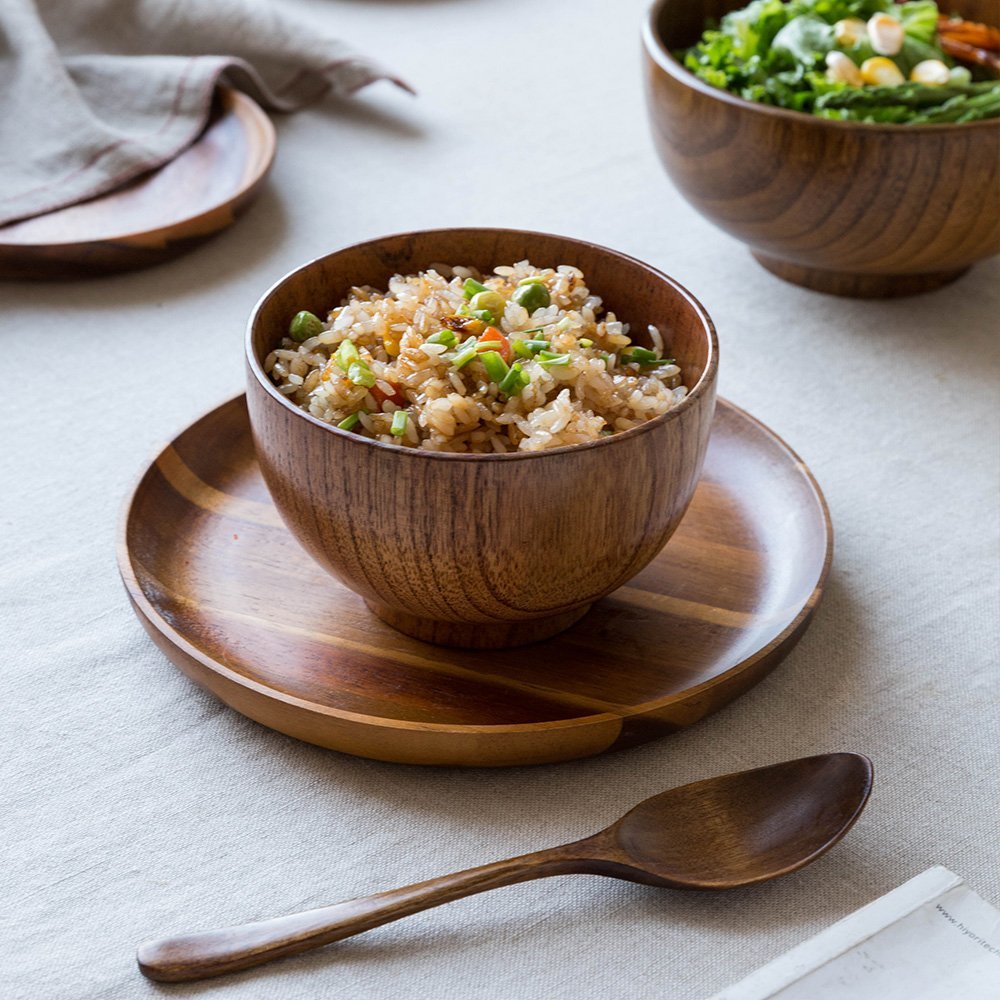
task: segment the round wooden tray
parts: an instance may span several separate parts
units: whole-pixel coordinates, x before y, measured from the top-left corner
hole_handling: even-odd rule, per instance
[[[254,198],[271,165],[275,152],[275,129],[266,114],[249,96],[220,86],[208,124],[195,142],[170,162],[105,195],[37,217],[0,227],[0,278],[29,279],[69,278],[138,268],[169,260],[233,223]]]
[[[142,476],[123,513],[119,537],[119,568],[137,615],[156,643],[183,672],[244,715],[276,730],[319,745],[380,760],[425,764],[499,766],[562,761],[641,743],[696,722],[756,684],[785,656],[802,634],[820,597],[831,557],[832,535],[823,495],[805,466],[775,434],[732,404],[720,400],[700,486],[680,528],[659,556],[626,586],[599,602],[577,625],[551,640],[510,650],[474,651],[434,646],[406,637],[372,616],[359,598],[314,564],[285,529],[270,500],[254,455],[243,395],[201,417],[162,451]],[[584,497],[572,515],[585,517]]]

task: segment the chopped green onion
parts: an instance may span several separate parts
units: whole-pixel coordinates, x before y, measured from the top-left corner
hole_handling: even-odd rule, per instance
[[[541,339],[530,339],[524,341],[526,348],[534,355],[541,351],[548,349],[551,346],[547,340]]]
[[[456,369],[460,369],[475,358],[476,358],[478,353],[477,349],[473,346],[465,349],[456,354],[452,360],[452,364]]]
[[[362,361],[358,361],[351,364],[347,371],[347,377],[353,384],[370,388],[375,385],[376,376]]]
[[[531,358],[533,356],[531,350],[523,339],[518,338],[511,341],[512,351],[519,357],[527,359]]]
[[[530,381],[530,376],[523,372],[522,366],[518,363],[514,363],[508,372],[498,384],[499,390],[508,396],[517,396]]]
[[[454,353],[444,355],[444,359],[460,367],[465,364],[475,356],[476,350],[477,338],[473,335],[454,347]],[[471,353],[468,358],[458,363],[459,359],[465,357],[463,356],[471,350]]]
[[[503,317],[506,301],[500,293],[491,290],[477,293],[468,304],[474,315],[478,315],[481,311],[485,311],[496,317]]]
[[[339,429],[346,430],[352,430],[360,420],[360,411],[351,414],[336,425]]]
[[[464,283],[463,288],[463,293],[466,300],[470,300],[477,294],[487,290],[486,286],[479,282],[471,278],[467,278]]]
[[[581,338],[578,342],[580,347],[582,347],[586,349],[592,347],[594,342],[590,339],[586,338]]]
[[[294,341],[302,342],[323,332],[323,324],[319,317],[307,310],[303,310],[295,314],[289,325],[289,335]]]
[[[650,358],[636,357],[634,351],[621,354],[621,360],[627,364],[632,363],[637,364],[642,368],[653,368],[675,363],[673,358],[659,358],[654,355]]]
[[[496,320],[492,312],[486,309],[481,309],[479,310],[470,310],[470,315],[480,320],[488,325],[496,325]]]
[[[509,370],[499,353],[495,351],[487,351],[479,355],[484,366],[491,381],[499,384],[506,376]]]
[[[335,353],[334,358],[337,364],[345,373],[353,363],[360,361],[360,356],[357,348],[353,341],[348,339],[342,341]]]
[[[632,347],[627,350],[622,352],[620,356],[621,361],[625,364],[638,364],[641,368],[658,367],[668,364],[674,363],[674,359],[658,357],[654,351],[639,347]]]
[[[453,347],[453,353],[449,353],[442,356],[447,362],[453,362],[465,352],[476,345],[478,339],[473,335],[468,337],[465,341]]]
[[[501,341],[497,340],[489,340],[485,341],[476,341],[476,349],[480,351],[487,350],[494,350],[502,347],[503,345]]]
[[[457,341],[457,337],[453,331],[449,329],[443,329],[427,338],[426,342],[434,344],[443,344],[449,347],[454,347]]]
[[[631,363],[657,360],[657,354],[653,351],[640,347],[633,347],[623,352],[619,355],[624,363]]]
[[[532,276],[520,280],[518,285],[521,286],[533,283],[537,283],[544,284],[546,280],[540,276]]]
[[[545,350],[541,350],[538,355],[538,363],[546,367],[559,366],[568,365],[571,359],[569,354],[560,354]]]
[[[401,437],[405,435],[407,428],[409,417],[408,411],[404,409],[398,409],[393,414],[390,430],[392,435]]]

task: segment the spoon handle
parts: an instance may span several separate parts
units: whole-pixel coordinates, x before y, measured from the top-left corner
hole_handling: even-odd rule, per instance
[[[138,947],[137,959],[141,972],[150,979],[166,982],[180,982],[207,978],[256,966],[334,942],[423,910],[473,894],[508,885],[544,877],[593,870],[591,858],[580,854],[583,841],[454,873],[417,884],[320,908],[244,925],[147,942]]]

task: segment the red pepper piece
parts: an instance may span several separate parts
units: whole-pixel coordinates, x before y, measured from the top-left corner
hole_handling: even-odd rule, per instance
[[[403,395],[400,387],[392,383],[386,383],[393,386],[393,390],[392,394],[386,394],[377,384],[371,387],[369,391],[380,408],[385,401],[390,401],[399,406],[405,405],[406,401]]]

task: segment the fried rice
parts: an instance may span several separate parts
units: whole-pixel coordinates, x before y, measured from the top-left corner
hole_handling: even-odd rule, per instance
[[[650,349],[633,345],[627,324],[618,320],[587,287],[584,274],[576,267],[537,268],[523,260],[484,276],[473,268],[435,264],[416,275],[392,277],[386,293],[367,286],[351,288],[348,297],[323,320],[306,311],[297,314],[280,346],[266,357],[264,367],[282,394],[317,418],[361,436],[396,445],[440,452],[481,453],[531,452],[587,442],[637,426],[672,409],[686,395],[680,369],[666,353],[660,329],[648,326]]]

